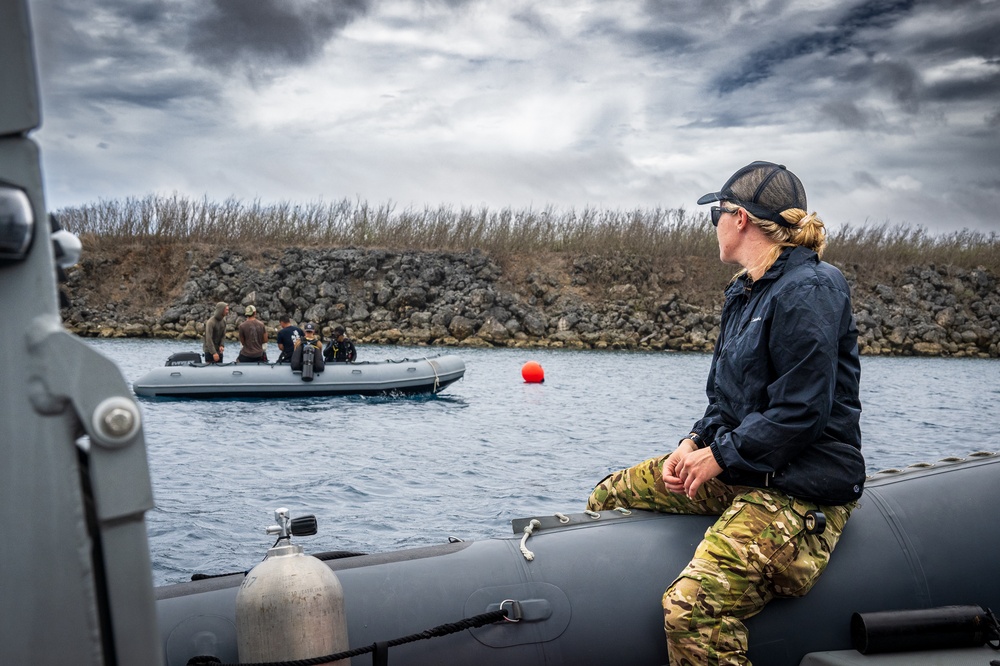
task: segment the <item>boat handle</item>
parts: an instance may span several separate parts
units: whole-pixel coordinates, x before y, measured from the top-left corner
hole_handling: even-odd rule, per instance
[[[243,373],[241,371],[235,370],[234,370],[232,374],[235,376],[242,376]]]

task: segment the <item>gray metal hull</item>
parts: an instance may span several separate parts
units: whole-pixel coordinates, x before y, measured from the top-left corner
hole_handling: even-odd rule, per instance
[[[686,564],[712,518],[635,512],[631,517],[608,511],[596,520],[580,513],[564,526],[555,516],[541,518],[542,528],[526,542],[535,559],[528,561],[520,553],[518,536],[331,561],[345,592],[351,648],[405,636],[482,613],[505,599],[534,600],[550,614],[545,620],[494,625],[390,649],[390,663],[399,665],[464,664],[667,664],[660,607],[661,593]],[[992,454],[872,478],[825,574],[807,597],[774,600],[762,613],[748,621],[752,662],[778,666],[797,666],[806,654],[850,649],[849,621],[852,613],[969,604],[1000,608],[1000,570],[993,515],[1000,502],[1000,457]],[[236,591],[242,575],[159,588],[158,609],[168,664],[183,664],[196,634],[204,642],[210,633],[222,661],[236,661],[233,627]],[[355,658],[353,664],[371,664],[370,654]]]
[[[458,357],[451,354],[425,358],[352,363],[327,363],[324,370],[313,377],[312,381],[303,381],[301,372],[293,372],[289,364],[266,364],[229,363],[222,365],[182,365],[156,368],[134,382],[133,389],[137,395],[151,397],[207,398],[256,397],[288,397],[354,395],[379,395],[393,393],[437,393],[464,376],[466,364]]]

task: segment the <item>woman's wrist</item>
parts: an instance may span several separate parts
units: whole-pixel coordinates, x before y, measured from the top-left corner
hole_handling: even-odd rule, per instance
[[[682,442],[686,441],[690,441],[693,445],[695,449],[702,448],[705,444],[704,440],[697,432],[691,432],[681,440]]]

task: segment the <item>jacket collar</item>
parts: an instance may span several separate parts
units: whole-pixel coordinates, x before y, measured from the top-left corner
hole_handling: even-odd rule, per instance
[[[780,277],[787,271],[807,263],[818,263],[819,259],[814,251],[803,246],[796,246],[789,248],[785,248],[771,266],[759,280],[751,281],[748,274],[743,274],[730,285],[725,292],[727,297],[746,292],[747,287],[756,284],[774,281]]]

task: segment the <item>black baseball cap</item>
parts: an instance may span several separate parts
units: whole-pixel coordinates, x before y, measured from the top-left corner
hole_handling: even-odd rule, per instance
[[[697,204],[702,205],[717,201],[726,201],[744,208],[758,218],[771,220],[783,227],[791,228],[795,226],[781,217],[780,213],[786,210],[795,208],[807,210],[807,201],[805,191],[801,181],[783,165],[762,161],[756,161],[738,170],[730,177],[719,191],[707,194],[698,199]]]
[[[315,325],[312,323],[306,323],[303,328],[304,332],[315,332]]]

